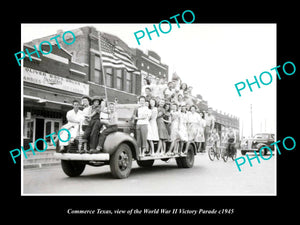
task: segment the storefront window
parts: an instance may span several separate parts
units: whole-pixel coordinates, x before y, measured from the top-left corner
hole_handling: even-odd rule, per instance
[[[24,134],[23,132],[24,138],[30,139],[32,142],[33,138],[33,130],[34,124],[33,120],[26,121],[25,119],[24,124]]]

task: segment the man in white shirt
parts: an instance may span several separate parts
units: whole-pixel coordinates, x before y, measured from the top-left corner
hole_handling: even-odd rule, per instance
[[[79,125],[83,118],[83,114],[81,110],[79,110],[79,102],[76,100],[74,100],[73,103],[73,109],[67,112],[66,117],[68,121],[69,122],[62,127],[63,128],[68,129],[71,135],[71,137],[69,141],[67,142],[63,142],[59,140],[60,152],[65,152],[65,146],[69,145],[69,144],[71,141],[72,143],[79,133]],[[63,131],[61,132],[60,133],[60,138],[63,140],[68,140],[68,132]]]

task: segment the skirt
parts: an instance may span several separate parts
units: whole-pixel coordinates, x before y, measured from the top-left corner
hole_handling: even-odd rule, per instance
[[[164,122],[162,118],[157,118],[157,124],[159,139],[166,140],[168,140],[170,137],[169,132],[165,123]]]

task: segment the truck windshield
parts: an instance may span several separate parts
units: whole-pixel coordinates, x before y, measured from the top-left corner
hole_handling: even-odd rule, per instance
[[[118,118],[121,119],[130,119],[133,115],[134,109],[135,111],[136,106],[128,105],[121,105],[121,104],[116,107],[116,111],[118,115]]]
[[[269,135],[267,134],[256,134],[254,137],[254,139],[268,139],[269,137]]]

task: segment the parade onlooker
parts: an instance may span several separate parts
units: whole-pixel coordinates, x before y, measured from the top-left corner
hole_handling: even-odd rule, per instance
[[[153,155],[154,151],[154,145],[153,141],[159,141],[158,128],[157,123],[156,119],[157,120],[158,111],[156,106],[156,102],[154,98],[151,98],[149,102],[149,108],[151,112],[151,115],[149,120],[148,133],[147,140],[149,140],[150,146],[150,155]]]
[[[162,99],[161,99],[158,106],[157,111],[158,109],[157,121],[158,133],[159,137],[159,141],[157,149],[157,153],[159,154],[163,154],[165,153],[166,145],[165,141],[170,139],[168,138],[170,138],[169,134],[164,118],[166,111],[164,107],[165,105],[165,101]]]

